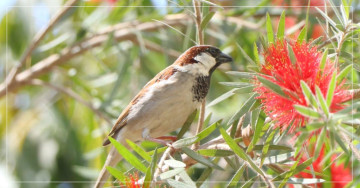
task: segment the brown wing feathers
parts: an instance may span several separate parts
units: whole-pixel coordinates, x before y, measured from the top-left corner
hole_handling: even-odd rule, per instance
[[[177,70],[171,66],[170,66],[165,69],[156,75],[152,80],[148,82],[138,94],[134,97],[130,103],[123,111],[118,118],[112,129],[108,135],[114,138],[116,138],[116,136],[121,129],[126,125],[127,125],[127,117],[130,111],[132,105],[133,106],[134,105],[143,97],[150,86],[162,80],[166,80],[170,78],[171,76],[177,72]],[[110,142],[108,138],[107,137],[103,143],[103,147],[109,144]]]

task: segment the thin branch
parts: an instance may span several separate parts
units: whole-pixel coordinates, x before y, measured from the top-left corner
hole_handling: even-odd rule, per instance
[[[108,117],[100,111],[90,103],[85,100],[79,95],[75,92],[69,88],[66,88],[59,86],[54,85],[50,83],[44,82],[41,80],[37,79],[33,79],[28,82],[32,85],[43,86],[48,87],[57,91],[64,94],[69,96],[77,101],[87,107],[91,110],[98,116],[106,121],[109,125],[113,125],[113,124],[110,118]]]
[[[0,97],[3,97],[7,92],[11,92],[23,85],[29,84],[28,81],[29,80],[36,78],[50,71],[54,67],[66,62],[71,59],[91,49],[101,45],[109,39],[109,33],[113,33],[114,39],[118,41],[129,40],[135,38],[134,29],[140,32],[147,31],[153,31],[167,26],[163,24],[158,22],[145,22],[128,28],[128,27],[117,30],[113,30],[112,32],[108,31],[104,34],[100,35],[95,35],[86,39],[71,47],[65,48],[59,53],[53,54],[42,60],[37,63],[28,69],[24,71],[17,74],[13,82],[8,85],[4,82],[0,85]],[[172,26],[186,25],[190,20],[185,18],[188,16],[182,14],[178,14],[177,16],[173,15],[170,17],[165,16],[164,22]]]
[[[153,51],[161,53],[166,54],[175,58],[178,58],[181,54],[181,53],[175,50],[171,49],[165,49],[159,45],[148,40],[144,39],[143,40],[145,48],[149,49]],[[130,40],[135,44],[139,45],[139,40],[136,38],[134,38]]]
[[[46,35],[71,8],[71,7],[75,5],[80,0],[70,0],[66,2],[66,3],[63,7],[50,21],[48,25],[37,33],[34,38],[32,42],[26,50],[21,57],[19,62],[17,63],[15,67],[12,68],[7,77],[5,80],[6,82],[6,87],[12,84],[14,81],[21,68],[25,63],[31,55],[33,51],[39,44]]]
[[[203,45],[204,43],[203,30],[202,32],[201,23],[202,21],[201,4],[199,0],[193,0],[193,4],[195,15],[195,19],[197,31],[197,37],[199,45]],[[200,133],[203,127],[205,115],[206,101],[206,99],[204,98],[201,105],[200,110],[199,119],[196,132],[196,135]],[[192,148],[195,150],[199,147],[200,143],[201,142],[198,142],[194,144]]]
[[[173,149],[174,148],[169,146],[165,151],[162,156],[157,166],[157,168],[155,172],[153,177],[155,178],[160,175],[161,171],[162,173],[162,168],[164,164],[164,162],[170,154]]]
[[[340,136],[341,134],[342,139],[349,147],[354,154],[354,155],[359,162],[360,160],[360,151],[353,145],[351,140],[344,132],[340,132]]]

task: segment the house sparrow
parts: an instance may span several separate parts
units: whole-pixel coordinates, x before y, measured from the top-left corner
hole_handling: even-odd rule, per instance
[[[126,139],[136,142],[146,139],[159,137],[176,130],[182,126],[193,111],[200,106],[208,91],[210,83],[210,78],[214,70],[223,63],[232,61],[231,57],[221,52],[217,47],[206,45],[192,47],[185,52],[171,65],[159,73],[150,81],[141,90],[119,116],[109,135],[114,138],[122,144],[126,145]],[[98,178],[95,187],[97,188],[102,187],[110,175],[105,166],[114,166],[120,161],[121,157],[115,147],[112,147]],[[107,139],[103,144],[105,146],[111,142]]]

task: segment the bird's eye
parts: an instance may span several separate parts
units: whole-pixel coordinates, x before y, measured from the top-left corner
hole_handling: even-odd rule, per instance
[[[212,48],[210,48],[209,51],[213,56],[216,56],[218,53],[218,49]]]

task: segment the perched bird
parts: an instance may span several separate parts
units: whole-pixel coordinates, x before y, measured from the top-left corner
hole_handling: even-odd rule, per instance
[[[141,90],[119,116],[109,135],[124,145],[126,145],[126,139],[136,142],[139,141],[163,136],[181,127],[193,111],[200,106],[203,100],[207,95],[210,83],[210,78],[214,70],[223,63],[232,61],[231,57],[221,52],[217,47],[206,45],[192,47],[186,51],[171,65],[159,73],[150,81]],[[112,147],[98,178],[95,187],[97,188],[102,187],[110,175],[105,166],[114,166],[120,161],[121,157],[115,148]],[[108,139],[103,144],[104,146],[110,143]]]

